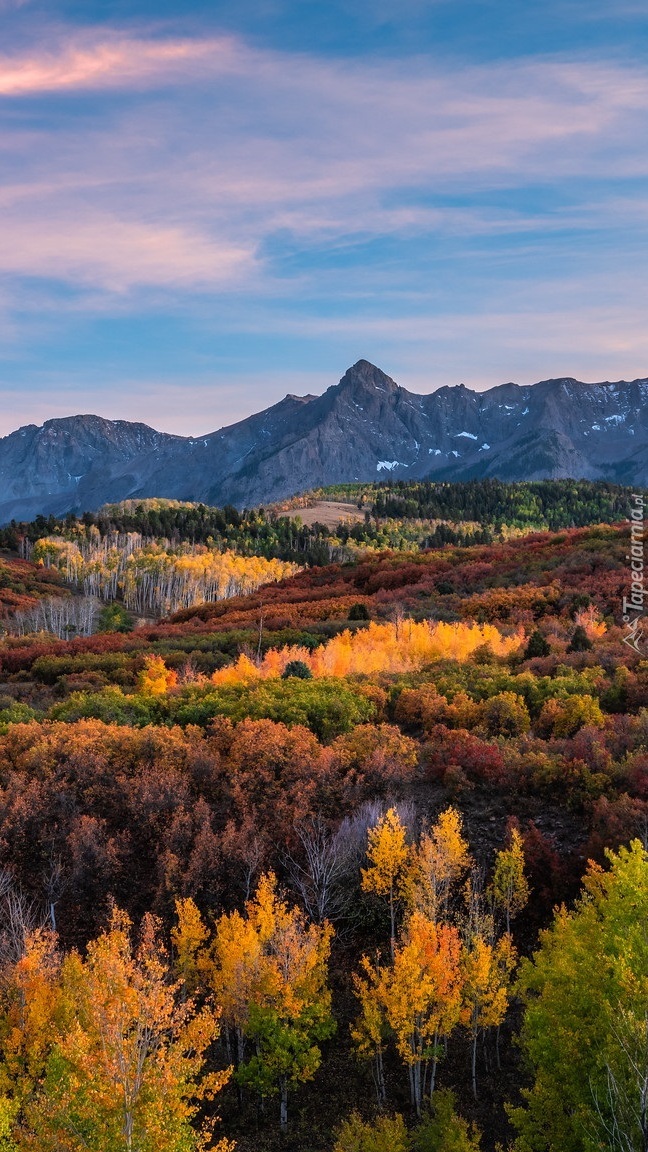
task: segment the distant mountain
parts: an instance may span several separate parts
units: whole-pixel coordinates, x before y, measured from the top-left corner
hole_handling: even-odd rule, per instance
[[[648,485],[648,379],[614,383],[587,384],[568,378],[543,381],[526,387],[508,383],[480,393],[460,386],[444,387],[426,397],[407,392],[372,364],[362,359],[320,397],[291,395],[266,410],[205,437],[187,438],[157,432],[146,425],[85,416],[48,420],[41,428],[30,424],[0,440],[0,521],[95,509],[107,502],[154,496],[251,507],[319,486],[384,478],[458,480],[493,476],[509,481],[554,478],[605,479],[626,484]]]

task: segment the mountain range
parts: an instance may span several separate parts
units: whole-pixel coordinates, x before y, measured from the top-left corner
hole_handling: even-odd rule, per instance
[[[158,432],[144,424],[84,415],[48,420],[42,426],[26,425],[0,440],[0,522],[96,509],[106,502],[155,496],[250,508],[317,487],[356,480],[405,479],[461,480],[494,477],[509,481],[554,478],[606,479],[625,484],[648,485],[648,379],[590,384],[567,378],[546,380],[526,387],[508,383],[478,393],[461,385],[442,387],[429,395],[411,394],[370,363],[362,359],[322,395],[288,396],[268,409],[209,435],[193,438]]]

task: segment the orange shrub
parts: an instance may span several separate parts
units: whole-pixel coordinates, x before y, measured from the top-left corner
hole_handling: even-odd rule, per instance
[[[494,655],[505,656],[518,649],[523,639],[522,632],[507,637],[492,625],[405,620],[401,622],[380,624],[372,621],[367,628],[354,632],[346,630],[312,652],[298,647],[270,650],[257,666],[242,655],[235,665],[215,672],[212,677],[214,684],[237,683],[280,676],[289,662],[299,660],[308,666],[315,677],[323,677],[416,671],[428,664],[441,659],[467,660],[480,648],[488,646]]]

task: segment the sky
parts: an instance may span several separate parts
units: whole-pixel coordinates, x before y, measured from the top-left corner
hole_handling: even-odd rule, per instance
[[[236,421],[293,393],[321,393],[360,358],[369,359],[414,393],[460,383],[481,390],[509,380],[524,384],[560,375],[593,381],[648,377],[648,0],[182,0],[0,0],[0,435],[26,424],[83,412],[145,422],[165,431],[197,435]]]

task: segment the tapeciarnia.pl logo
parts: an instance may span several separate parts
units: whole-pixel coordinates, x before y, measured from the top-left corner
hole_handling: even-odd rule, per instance
[[[630,594],[623,597],[622,606],[622,619],[627,629],[622,641],[638,653],[643,655],[641,644],[643,633],[644,600],[646,595],[644,564],[644,541],[645,537],[644,512],[644,499],[642,495],[633,493],[632,497],[633,505],[630,511],[630,552],[626,557],[630,566]]]

